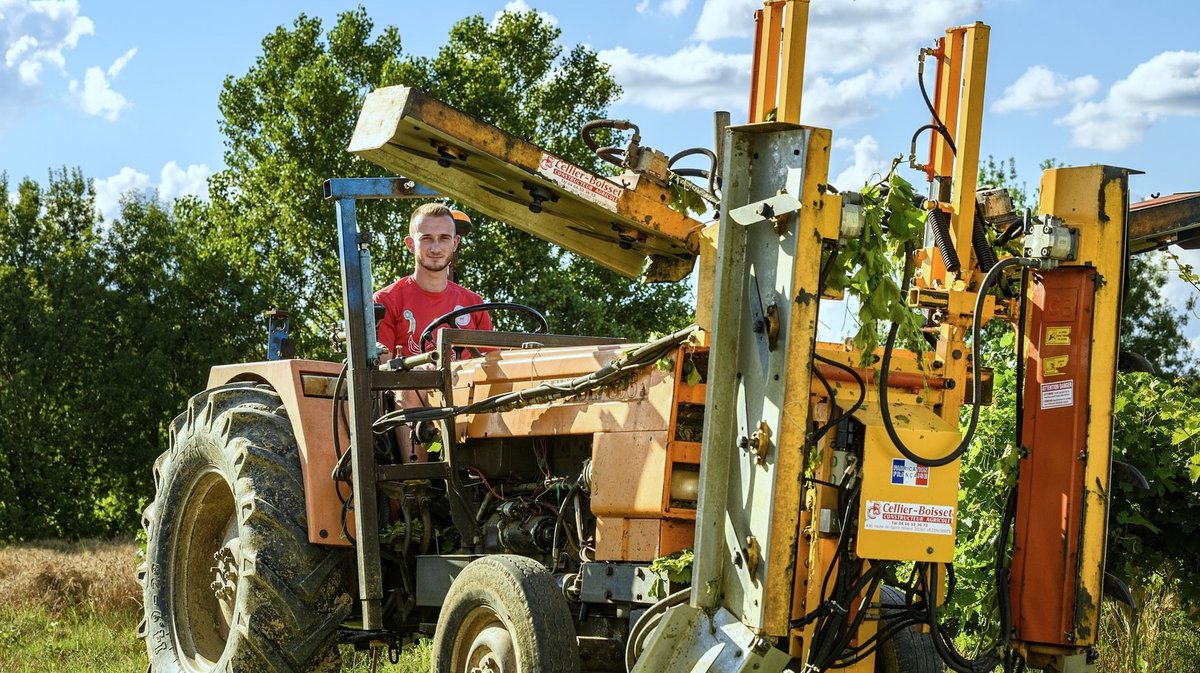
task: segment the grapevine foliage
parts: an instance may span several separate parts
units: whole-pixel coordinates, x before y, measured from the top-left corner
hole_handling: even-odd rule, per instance
[[[894,162],[892,171],[879,182],[867,186],[862,192],[864,228],[860,236],[844,241],[833,259],[826,283],[828,289],[843,291],[858,301],[857,317],[860,328],[852,338],[865,363],[870,360],[891,323],[898,323],[899,342],[911,348],[923,349],[924,341],[921,337],[922,316],[908,307],[899,287],[906,246],[920,246],[924,233],[924,212],[914,205],[914,187],[896,173]]]

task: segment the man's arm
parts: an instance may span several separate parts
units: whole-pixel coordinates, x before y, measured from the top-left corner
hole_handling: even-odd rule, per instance
[[[389,351],[394,358],[399,352],[396,346],[396,322],[397,318],[395,314],[397,307],[388,302],[382,292],[375,292],[373,301],[384,305],[386,310],[383,319],[376,324],[376,341]]]

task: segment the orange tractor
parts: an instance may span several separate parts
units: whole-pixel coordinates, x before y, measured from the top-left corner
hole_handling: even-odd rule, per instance
[[[818,311],[835,293],[825,273],[846,241],[870,235],[859,199],[828,184],[831,131],[799,125],[807,1],[768,1],[759,20],[750,124],[730,125],[724,116],[709,171],[677,169],[663,153],[644,146],[630,123],[601,120],[587,129],[634,130],[626,147],[593,147],[624,173],[599,176],[409,88],[385,88],[368,95],[349,150],[405,177],[327,181],[324,193],[337,207],[345,312],[345,364],[292,359],[219,367],[172,425],[170,447],[155,463],[156,498],[146,510],[145,619],[141,628],[153,671],[332,671],[340,667],[339,642],[391,654],[418,637],[433,637],[433,668],[454,673],[536,671],[898,671],[1088,670],[1094,658],[1103,578],[1119,304],[1127,251],[1169,244],[1182,229],[1168,209],[1128,207],[1127,170],[1100,166],[1046,171],[1037,214],[1013,214],[1004,192],[976,188],[988,31],[982,23],[951,30],[924,54],[936,62],[926,222],[928,245],[908,254],[903,297],[923,314],[931,348],[921,353],[895,348],[895,329],[875,357],[816,340]],[[369,245],[358,233],[354,208],[360,199],[431,197],[442,194],[628,276],[663,282],[698,277],[695,326],[643,344],[591,336],[455,330],[451,313],[427,328],[430,353],[380,364],[374,338]],[[995,645],[974,658],[958,651],[938,614],[952,587],[960,464],[992,385],[980,358],[981,326],[995,318],[1019,329],[1022,461],[995,562],[1001,631]],[[669,207],[674,174],[702,178],[684,185],[720,211],[719,222],[703,223]],[[428,390],[428,406],[393,408],[389,391]],[[429,461],[408,462],[395,438],[401,431],[428,448]],[[519,310],[546,322],[529,307],[484,305],[473,310]],[[995,244],[997,237],[1022,241],[1020,255]],[[479,357],[452,358],[462,348],[487,348]]]

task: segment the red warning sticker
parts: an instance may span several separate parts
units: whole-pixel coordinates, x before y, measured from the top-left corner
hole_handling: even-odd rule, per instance
[[[955,507],[948,506],[908,503],[888,501],[868,500],[866,504],[864,522],[865,529],[872,530],[947,535],[953,535],[955,516]]]
[[[622,187],[608,180],[590,173],[570,163],[549,154],[542,154],[538,172],[568,192],[615,212],[617,208],[617,204],[624,191]]]

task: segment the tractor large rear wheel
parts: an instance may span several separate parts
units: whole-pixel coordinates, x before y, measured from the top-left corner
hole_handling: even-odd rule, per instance
[[[215,388],[193,397],[186,412],[172,424],[170,448],[155,462],[156,497],[142,516],[147,536],[146,559],[139,572],[144,598],[144,619],[139,635],[145,639],[152,671],[163,673],[322,673],[340,668],[335,638],[338,625],[350,611],[351,601],[341,586],[340,562],[345,554],[309,544],[299,454],[291,427],[279,397],[268,389],[236,384]]]
[[[524,673],[580,673],[580,660],[575,631],[566,599],[545,567],[529,558],[510,555],[495,555],[480,558],[469,564],[454,581],[443,604],[434,636],[432,668],[436,673]]]

